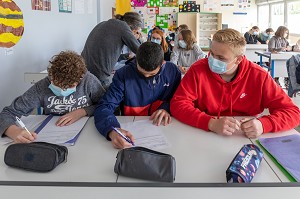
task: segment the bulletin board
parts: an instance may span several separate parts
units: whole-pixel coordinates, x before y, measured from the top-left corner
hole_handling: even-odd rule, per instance
[[[146,33],[151,29],[158,25],[159,26],[165,30],[165,32],[172,31],[173,31],[176,26],[177,18],[177,17],[176,13],[179,11],[178,6],[178,0],[131,0],[131,3],[132,11],[139,13],[143,20],[143,32]]]

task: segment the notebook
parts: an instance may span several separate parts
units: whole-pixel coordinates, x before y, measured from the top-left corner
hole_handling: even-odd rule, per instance
[[[294,181],[300,182],[300,135],[298,134],[295,134],[291,135],[272,138],[262,138],[258,139],[259,143],[269,154],[272,160],[278,163],[279,168],[282,170],[289,179],[291,181],[296,182]]]

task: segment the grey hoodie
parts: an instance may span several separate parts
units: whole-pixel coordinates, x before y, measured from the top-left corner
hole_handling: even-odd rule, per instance
[[[22,116],[28,116],[35,108],[42,107],[45,115],[52,114],[59,115],[63,115],[72,111],[80,108],[84,108],[88,116],[93,115],[95,109],[96,104],[105,91],[101,85],[100,81],[93,75],[89,72],[87,72],[76,88],[77,91],[66,97],[54,95],[52,91],[47,87],[51,84],[49,77],[46,77],[36,83],[23,94],[15,99],[10,106],[5,107],[0,114],[0,135],[3,135],[7,128],[14,124],[15,124],[15,116],[21,117]]]

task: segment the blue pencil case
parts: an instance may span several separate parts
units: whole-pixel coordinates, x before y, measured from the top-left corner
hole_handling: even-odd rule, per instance
[[[253,144],[246,144],[248,145],[244,145],[236,155],[230,164],[226,171],[226,178],[228,183],[250,183],[252,180],[258,168],[263,157],[263,153],[259,147]]]

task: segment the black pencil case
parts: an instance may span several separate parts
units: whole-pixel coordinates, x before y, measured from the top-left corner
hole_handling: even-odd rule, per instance
[[[123,176],[136,178],[155,181],[168,182],[172,182],[175,180],[176,170],[176,166],[175,159],[173,156],[152,150],[142,147],[133,147],[120,150],[117,155],[117,159],[114,168],[115,173]]]
[[[67,147],[49,143],[43,142],[33,142],[31,143],[23,143],[13,144],[8,147],[5,152],[4,162],[9,166],[26,170],[41,172],[47,172],[52,170],[58,165],[66,160],[68,153]]]

